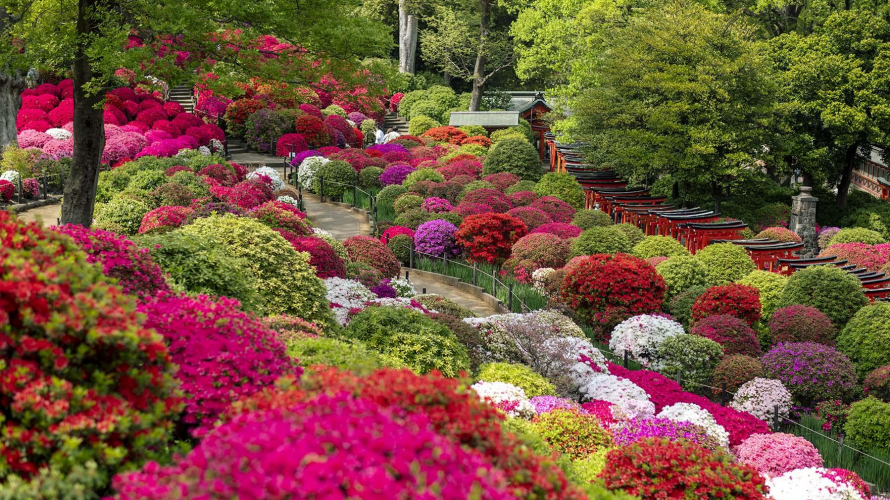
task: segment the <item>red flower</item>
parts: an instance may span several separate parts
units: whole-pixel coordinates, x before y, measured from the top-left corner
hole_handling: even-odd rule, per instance
[[[528,228],[521,220],[505,214],[486,213],[475,215],[470,215],[464,219],[455,235],[457,243],[465,249],[471,262],[480,262],[497,263],[502,262],[509,257],[514,243],[527,234]]]
[[[753,325],[761,318],[761,307],[758,288],[737,284],[711,287],[695,301],[692,310],[694,322],[710,316],[725,314],[737,317],[746,321],[749,325]]]

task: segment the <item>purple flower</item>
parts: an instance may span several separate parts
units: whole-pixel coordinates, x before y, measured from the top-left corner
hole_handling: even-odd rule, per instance
[[[580,405],[577,403],[571,400],[554,396],[535,396],[529,400],[537,414],[545,413],[557,409],[576,409],[580,410]]]
[[[397,298],[398,294],[394,287],[390,285],[390,279],[385,279],[379,284],[371,288],[371,291],[376,294],[380,298]]]
[[[438,257],[454,257],[460,253],[460,249],[455,240],[455,233],[458,228],[446,220],[433,220],[420,225],[415,232],[414,238],[415,250],[424,254],[428,254]]]
[[[309,157],[316,156],[324,156],[319,151],[315,150],[308,150],[300,153],[296,154],[294,158],[291,162],[291,166],[299,166],[302,162],[304,160]]]
[[[647,419],[633,418],[624,422],[613,430],[615,445],[619,446],[625,446],[644,439],[653,437],[658,438],[664,438],[674,441],[682,438],[696,443],[703,447],[713,450],[717,449],[719,445],[716,439],[709,435],[703,427],[684,421],[675,421],[664,418],[651,418]]]
[[[401,184],[409,174],[416,169],[406,164],[394,164],[385,169],[379,178],[380,183],[385,186],[390,185]]]

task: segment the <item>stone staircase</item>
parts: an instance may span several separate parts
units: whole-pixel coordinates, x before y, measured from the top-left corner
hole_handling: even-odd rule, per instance
[[[186,112],[192,113],[194,108],[193,97],[193,87],[186,85],[180,85],[170,89],[168,101],[176,102],[183,106]]]
[[[401,134],[404,135],[408,134],[409,128],[409,123],[405,119],[400,117],[395,113],[390,112],[385,115],[382,129],[385,133],[388,129],[392,128]]]

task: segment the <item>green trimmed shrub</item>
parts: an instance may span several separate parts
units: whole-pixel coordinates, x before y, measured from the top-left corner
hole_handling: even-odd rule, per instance
[[[477,372],[481,364],[485,362],[485,344],[481,332],[476,328],[458,318],[447,314],[436,313],[428,315],[430,318],[449,329],[466,349],[469,357],[470,364],[470,368],[473,373]]]
[[[688,329],[692,321],[692,308],[697,299],[707,291],[708,286],[693,286],[677,294],[669,303],[667,309],[677,322],[680,322],[684,327]]]
[[[633,247],[632,254],[638,257],[645,259],[656,257],[663,257],[688,256],[692,254],[678,241],[671,237],[656,235],[651,236],[647,236]]]
[[[467,126],[457,127],[469,137],[480,136],[488,137],[488,131],[484,127],[477,125],[471,125]]]
[[[345,262],[349,259],[347,251],[341,242],[328,233],[314,233],[313,235],[320,238],[329,244],[332,248],[337,256]]]
[[[552,196],[562,200],[570,204],[577,210],[583,209],[585,202],[585,193],[583,187],[580,185],[572,174],[551,172],[545,174],[535,185],[534,192],[541,196]]]
[[[379,167],[366,167],[359,172],[359,183],[362,188],[369,189],[382,187],[378,179],[384,170]]]
[[[456,377],[460,371],[468,371],[470,367],[468,355],[465,348],[448,328],[434,321],[416,310],[393,307],[369,307],[352,318],[343,332],[345,338],[361,340],[369,347],[402,360],[413,370],[422,374],[438,369],[445,377]]]
[[[858,376],[862,378],[875,369],[879,367],[890,363],[890,332],[890,303],[878,302],[858,309],[837,337],[837,348],[855,364]]]
[[[309,263],[309,253],[297,251],[279,234],[256,220],[227,214],[221,217],[216,215],[199,219],[181,229],[184,233],[201,238],[212,238],[222,243],[229,254],[247,261],[249,271],[257,278],[256,290],[264,298],[267,314],[291,314],[317,324],[323,328],[335,326],[335,322],[326,296],[327,292],[323,283],[315,274],[315,270]]]
[[[407,266],[409,262],[411,249],[414,245],[412,237],[406,234],[402,234],[391,237],[387,245],[402,265]]]
[[[94,217],[94,228],[101,229],[132,236],[137,234],[143,218],[151,209],[147,203],[130,195],[122,194],[113,197],[109,202],[96,205]]]
[[[776,306],[783,307],[798,304],[812,306],[826,314],[835,326],[840,329],[852,318],[854,314],[868,303],[858,278],[834,266],[812,266],[796,272],[789,277]]]
[[[844,429],[847,438],[851,440],[857,447],[866,451],[878,450],[885,453],[890,452],[890,403],[882,402],[872,396],[851,404]]]
[[[386,207],[393,210],[393,205],[395,200],[398,196],[407,192],[406,188],[400,185],[391,185],[383,188],[377,195],[377,202],[380,207]]]
[[[515,127],[509,127],[511,128],[496,130],[491,134],[490,138],[493,144],[496,144],[504,140],[513,139],[517,139],[522,140],[528,142],[527,137],[519,130]]]
[[[362,376],[369,376],[376,370],[384,368],[405,368],[406,366],[401,360],[372,350],[359,341],[345,341],[332,338],[292,336],[284,340],[288,356],[297,359],[302,366],[321,365],[332,366],[355,373]]]
[[[645,237],[644,232],[639,228],[634,225],[625,223],[621,223],[613,226],[623,231],[627,236],[630,242],[631,248],[642,241]]]
[[[410,119],[409,124],[409,135],[415,136],[419,136],[426,132],[427,130],[442,126],[439,122],[427,116],[419,115]]]
[[[475,190],[482,189],[487,189],[498,190],[492,183],[482,180],[477,180],[468,183],[464,186],[457,198],[458,203],[465,196],[469,193]]]
[[[548,442],[556,451],[570,456],[574,459],[583,459],[601,449],[612,445],[612,439],[610,433],[604,429],[596,416],[578,411],[559,408],[548,412],[537,415],[532,421],[532,425],[536,432]]]
[[[696,335],[684,334],[666,338],[657,348],[656,358],[661,367],[661,373],[672,378],[680,378],[681,384],[685,390],[697,393],[704,393],[702,385],[709,385],[715,368],[722,359],[724,351],[722,346],[713,340]]]
[[[143,170],[133,175],[128,186],[128,188],[146,192],[151,191],[163,184],[169,181],[169,179],[162,171],[150,170]]]
[[[535,192],[536,182],[529,180],[522,180],[504,190],[504,193],[508,196],[515,193],[524,191]]]
[[[431,220],[438,219],[440,214],[434,214],[418,208],[407,210],[396,217],[394,221],[395,225],[406,227],[415,230],[423,223]]]
[[[332,115],[337,115],[346,118],[347,114],[345,110],[340,106],[332,104],[327,107],[321,110],[323,115],[327,116]]]
[[[185,171],[181,171],[174,174],[170,179],[170,181],[184,186],[191,190],[195,197],[205,197],[210,196],[209,186],[204,182],[200,176],[193,172]]]
[[[478,376],[476,377],[477,381],[496,382],[502,382],[511,384],[521,388],[525,391],[526,396],[530,398],[535,396],[552,395],[556,393],[555,387],[542,376],[536,373],[526,366],[521,364],[501,363],[489,363],[481,366]]]
[[[537,151],[534,146],[524,139],[507,138],[494,145],[484,160],[482,174],[484,176],[501,172],[507,172],[517,175],[524,180],[538,181],[542,175],[542,165]]]
[[[412,299],[418,302],[426,308],[432,310],[458,318],[462,319],[476,317],[477,315],[471,310],[462,306],[443,296],[435,294],[421,294],[413,297]]]
[[[228,253],[225,246],[213,238],[186,233],[180,230],[175,230],[161,235],[140,237],[136,240],[139,245],[148,249],[154,262],[158,264],[165,273],[174,289],[188,293],[230,297],[240,301],[244,310],[251,311],[262,311],[263,299],[257,291],[256,277],[251,273],[249,262]]]
[[[768,320],[771,315],[779,308],[778,303],[787,282],[788,278],[780,274],[762,270],[755,270],[736,282],[743,285],[751,286],[758,289],[760,296],[760,300],[762,307],[762,320]]]
[[[839,230],[829,241],[828,246],[843,243],[863,243],[873,245],[887,242],[879,232],[870,229],[855,227],[857,228],[847,228]]]
[[[393,208],[397,214],[401,214],[409,210],[420,209],[424,200],[424,198],[418,195],[407,193],[398,197],[393,204]]]
[[[580,210],[575,213],[572,222],[572,224],[579,227],[583,230],[588,230],[597,227],[609,226],[613,225],[613,220],[608,214],[598,209],[594,209],[590,210]]]
[[[409,188],[417,182],[425,180],[435,182],[443,182],[445,179],[443,175],[435,170],[436,169],[423,168],[410,173],[401,184],[407,188]]]
[[[656,266],[656,271],[664,278],[667,288],[666,301],[693,287],[708,287],[709,283],[707,275],[707,270],[703,264],[690,255],[680,255],[672,257]]]
[[[572,242],[571,251],[571,257],[607,253],[605,254],[626,253],[631,249],[630,241],[625,232],[614,226],[609,226],[605,227],[596,227],[584,231]]]
[[[95,201],[97,204],[109,202],[113,197],[128,187],[132,177],[131,171],[122,168],[118,168],[109,171],[100,173]]]
[[[350,189],[355,181],[357,176],[356,172],[350,164],[341,160],[334,160],[320,165],[313,181],[313,190],[315,193],[322,194],[327,197],[341,197],[346,190]],[[322,178],[324,181],[324,193],[321,193]]]
[[[705,266],[709,283],[714,286],[725,285],[740,279],[756,269],[756,265],[743,247],[730,243],[710,244],[697,252],[695,258]]]

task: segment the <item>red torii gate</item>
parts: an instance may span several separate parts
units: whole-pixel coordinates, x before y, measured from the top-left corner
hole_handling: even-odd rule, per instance
[[[724,240],[737,240],[742,239],[742,232],[749,226],[741,221],[730,221],[726,222],[700,223],[695,222],[683,224],[680,227],[681,235],[685,237],[685,247],[693,254],[708,245],[711,241],[719,239]]]
[[[670,236],[683,243],[685,242],[680,239],[680,224],[715,222],[720,218],[720,214],[714,212],[709,210],[695,209],[656,212],[657,219],[656,223],[657,235]]]

